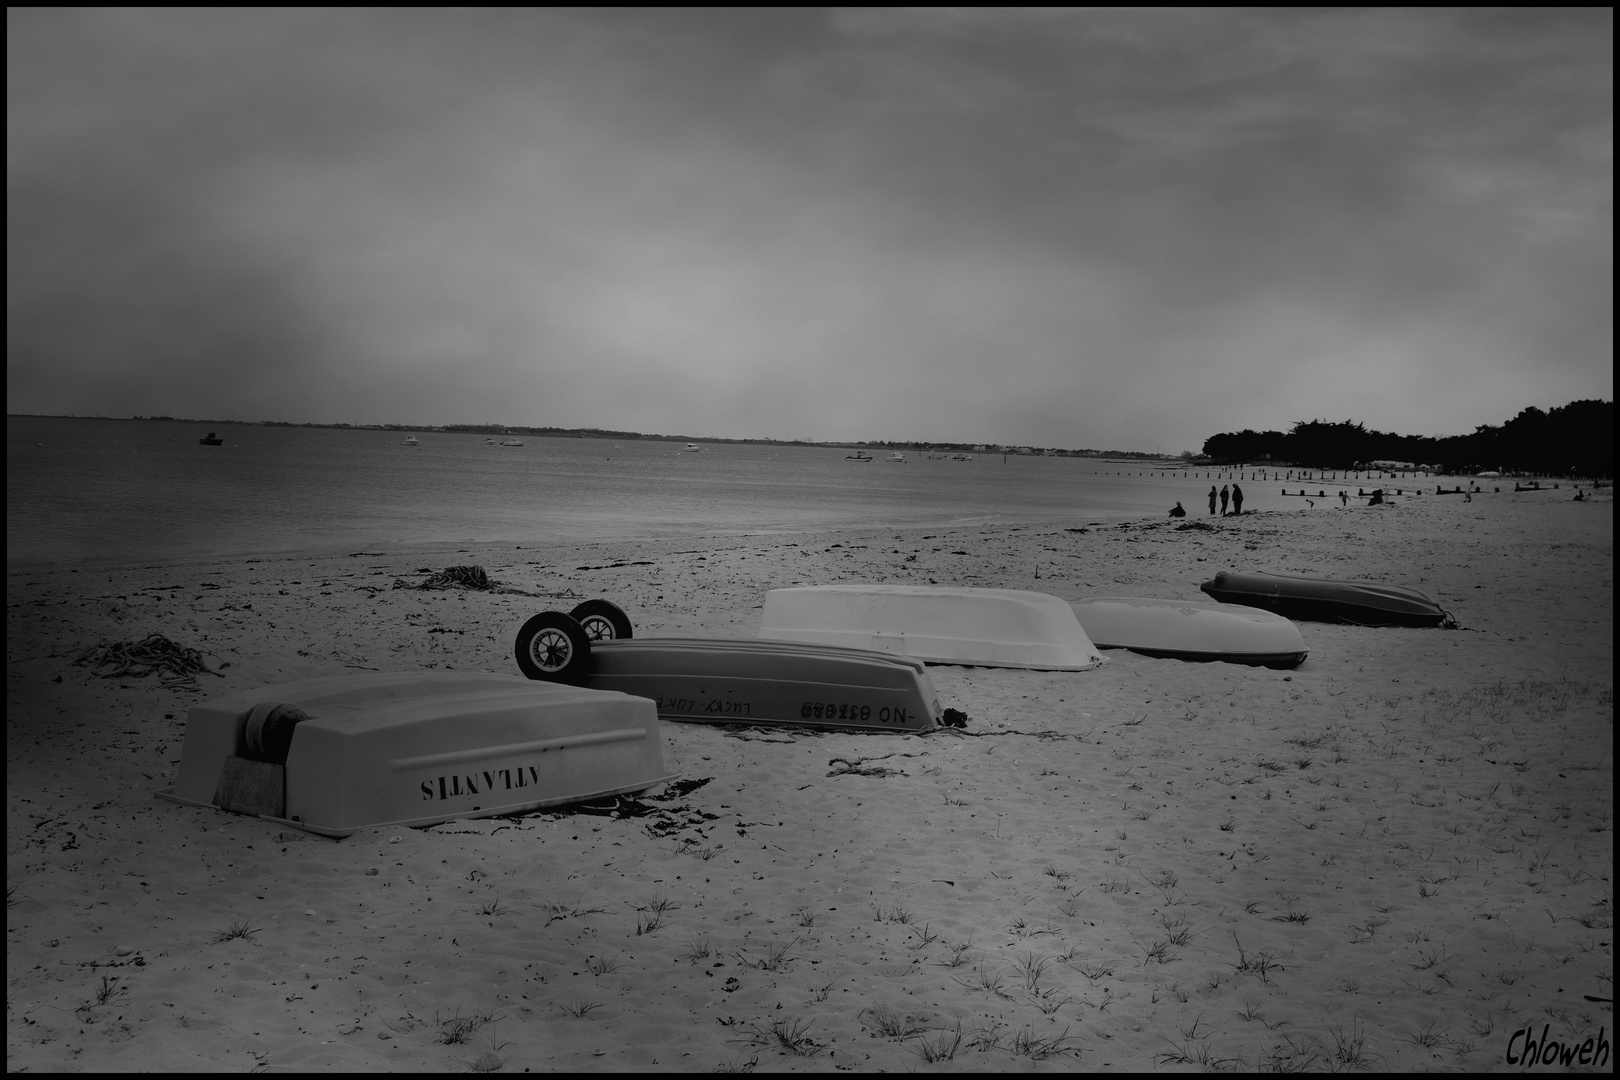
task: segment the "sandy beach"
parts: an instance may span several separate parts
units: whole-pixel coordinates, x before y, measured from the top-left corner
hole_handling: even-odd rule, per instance
[[[1613,488],[1578,503],[1567,486],[1538,492],[1404,498],[1386,506],[1117,523],[807,534],[554,547],[445,548],[7,574],[7,1064],[9,1070],[442,1071],[1034,1071],[1200,1069],[1522,1070],[1527,1051],[1575,1054],[1556,1068],[1613,1070]],[[1310,658],[1294,671],[1160,660],[1112,649],[1099,669],[1076,673],[933,666],[931,679],[968,726],[917,737],[663,723],[665,761],[682,783],[643,800],[653,813],[618,818],[571,812],[364,831],[339,841],[153,798],[174,780],[188,708],[212,697],[296,679],[358,671],[484,670],[515,674],[512,634],[527,615],[604,596],[628,611],[639,635],[753,636],[767,589],[797,584],[885,582],[1031,589],[1060,596],[1201,597],[1197,586],[1223,568],[1373,579],[1427,588],[1461,623],[1460,629],[1382,629],[1300,622]],[[199,651],[213,670],[191,683],[99,675],[74,661],[88,648],[156,634]],[[401,589],[451,565],[479,565],[512,592]]]

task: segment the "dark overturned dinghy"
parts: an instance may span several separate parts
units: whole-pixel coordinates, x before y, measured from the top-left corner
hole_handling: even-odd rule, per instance
[[[388,825],[423,826],[458,818],[493,816],[647,790],[674,778],[664,769],[661,737],[653,703],[640,698],[564,685],[536,683],[518,676],[473,672],[412,672],[338,676],[265,687],[205,702],[190,709],[177,783],[157,796],[177,803],[247,813],[323,835],[341,838],[362,828]]]
[[[1429,627],[1454,627],[1456,622],[1434,597],[1416,588],[1376,582],[1250,572],[1222,571],[1199,588],[1217,601],[1263,609],[1293,619],[1343,623],[1367,626]]]
[[[882,731],[919,732],[937,728],[943,713],[936,690],[921,661],[873,651],[787,641],[739,639],[593,637],[569,625],[576,621],[558,612],[545,612],[529,620],[518,633],[515,652],[520,669],[531,678],[569,682],[595,690],[612,690],[653,700],[660,718],[678,721],[787,725]]]

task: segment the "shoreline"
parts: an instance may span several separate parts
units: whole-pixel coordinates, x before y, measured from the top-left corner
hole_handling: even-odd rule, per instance
[[[1118,1071],[1187,1065],[1503,1069],[1510,1036],[1532,1021],[1567,1041],[1612,1028],[1612,999],[1613,489],[1580,504],[1551,489],[1510,501],[1425,499],[1349,510],[945,528],[864,529],[535,546],[506,544],[8,571],[8,1066],[13,1069],[537,1069],[703,1071],[719,1068]],[[1293,671],[1152,659],[1112,649],[1100,669],[1078,673],[930,666],[942,702],[968,713],[965,733],[862,735],[662,723],[669,771],[702,784],[638,820],[550,812],[318,840],[254,819],[165,803],[190,705],[240,689],[352,670],[448,668],[514,672],[510,633],[527,613],[601,596],[625,606],[641,635],[753,636],[768,587],[864,580],[1029,589],[1061,595],[1202,596],[1197,584],[1226,568],[1378,579],[1429,588],[1462,620],[1462,630],[1378,629],[1299,622],[1311,656]],[[87,646],[155,632],[203,652],[217,672],[193,691],[135,678],[100,679],[70,661]],[[393,589],[452,564],[477,564],[521,594]],[[840,773],[838,760],[882,763],[888,777]],[[663,927],[636,933],[660,903]],[[216,943],[238,921],[253,932]]]
[[[812,529],[789,527],[684,532],[679,534],[583,539],[542,540],[509,538],[497,540],[371,541],[352,551],[347,544],[326,548],[295,548],[270,551],[236,551],[166,558],[102,558],[69,563],[21,563],[6,566],[6,576],[167,567],[177,568],[222,563],[249,564],[306,560],[312,561],[357,557],[404,557],[499,551],[506,549],[536,551],[590,547],[606,544],[636,544],[655,545],[687,541],[752,540],[844,533],[860,534],[876,530],[923,532],[942,532],[991,528],[1015,529],[1088,527],[1092,528],[1161,522],[1166,515],[1144,515],[1121,511],[1028,520],[932,524],[872,525]],[[1537,490],[1481,492],[1482,497],[1498,494],[1549,497],[1559,501],[1570,496],[1555,485]],[[1240,520],[1310,512],[1286,505],[1282,507],[1246,510]],[[1613,501],[1612,488],[1587,486],[1587,501]],[[1338,513],[1367,508],[1363,505],[1341,506],[1333,502],[1337,492],[1324,496],[1330,504],[1322,509]],[[1432,495],[1404,493],[1390,500],[1435,499],[1463,493],[1459,491]],[[1185,522],[1211,523],[1211,515],[1188,509]],[[1218,515],[1212,522],[1233,521],[1237,516]],[[386,550],[368,552],[367,547],[380,547]]]

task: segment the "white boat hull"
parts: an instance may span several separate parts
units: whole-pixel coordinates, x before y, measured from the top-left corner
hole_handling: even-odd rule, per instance
[[[190,710],[177,783],[159,796],[182,804],[242,809],[243,797],[226,789],[240,776],[258,777],[273,790],[254,813],[326,836],[346,836],[361,828],[388,825],[422,826],[456,818],[491,816],[648,789],[672,778],[664,768],[658,721],[653,703],[645,699],[506,675],[471,672],[419,672],[339,676],[260,688],[199,704]],[[285,703],[308,716],[292,726],[283,761],[255,744],[248,714],[267,702]]]
[[[829,585],[772,590],[766,596],[760,635],[767,638],[827,644],[903,655],[929,663],[1080,671],[1104,662],[1068,604],[1055,596],[1031,591],[896,585]]]
[[[1308,654],[1298,627],[1287,618],[1267,611],[1203,601],[1113,597],[1098,597],[1070,602],[1087,635],[1101,648],[1124,648],[1151,656],[1196,661],[1219,661],[1284,668],[1296,667]]]

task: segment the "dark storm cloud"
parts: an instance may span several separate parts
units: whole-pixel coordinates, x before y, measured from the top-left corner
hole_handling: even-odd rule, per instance
[[[1384,430],[1455,434],[1533,404],[1612,394],[1612,16],[1607,12],[1016,10],[34,11],[8,14],[8,390],[14,411],[571,424],[729,435],[962,438],[1044,444],[1191,447],[1216,430],[1350,414]]]

